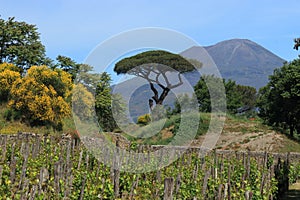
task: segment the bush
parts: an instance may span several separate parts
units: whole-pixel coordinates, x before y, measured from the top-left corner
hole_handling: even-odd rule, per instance
[[[15,109],[8,108],[10,109],[6,109],[4,112],[4,117],[7,121],[16,120],[20,119],[21,117],[21,113],[18,111],[13,110]]]
[[[151,118],[150,114],[145,114],[140,116],[139,116],[137,120],[137,124],[146,125],[150,123],[151,122]]]

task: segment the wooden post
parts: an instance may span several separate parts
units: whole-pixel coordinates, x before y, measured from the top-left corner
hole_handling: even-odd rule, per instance
[[[36,195],[37,188],[38,186],[37,185],[33,185],[31,189],[30,196],[29,200],[34,200]]]
[[[7,136],[5,136],[4,139],[4,143],[2,147],[1,146],[2,150],[2,157],[1,162],[4,162],[6,158],[7,144]]]
[[[0,165],[0,186],[2,183],[2,179],[3,167],[4,166]]]
[[[265,190],[263,190],[265,185],[265,181],[266,175],[263,171],[262,174],[262,175],[260,187],[260,193],[262,197],[263,195],[263,191]]]
[[[249,149],[247,156],[247,161],[246,172],[247,170],[246,180],[249,180],[250,176],[251,161],[250,151]]]
[[[135,181],[134,181],[130,190],[129,199],[133,199],[134,194],[134,190],[138,185],[139,180],[139,176],[137,176]]]
[[[218,194],[217,198],[218,200],[222,200],[223,198],[222,199],[222,194],[223,184],[220,184],[218,188]]]
[[[208,178],[209,178],[211,171],[211,169],[208,169],[205,175],[203,183],[202,192],[202,196],[204,200],[206,196],[206,191],[208,182]]]
[[[119,168],[120,166],[119,150],[118,151],[119,145],[119,141],[117,137],[116,144],[116,154],[114,156],[115,161],[114,163],[114,167],[113,165],[114,169],[113,171],[114,173],[114,180],[113,178],[114,184],[114,190],[115,198],[119,198],[119,185],[120,173]]]
[[[80,170],[81,163],[83,154],[83,150],[80,151],[79,159],[77,167],[77,170]]]
[[[176,194],[177,194],[180,188],[181,182],[181,175],[182,177],[181,173],[178,173],[176,180],[175,193]]]
[[[165,178],[164,183],[164,200],[172,200],[173,198],[174,181],[173,177],[172,176],[171,178]]]
[[[156,172],[156,181],[158,184],[158,186],[161,182],[161,172],[162,171],[158,170]],[[155,190],[155,197],[157,197],[158,199],[159,195],[159,187],[156,187]]]
[[[42,187],[45,182],[49,179],[49,174],[48,170],[44,167],[42,167],[40,171],[40,175],[38,192],[39,196],[42,192]]]
[[[87,176],[86,172],[83,179],[83,180],[81,189],[80,194],[79,200],[83,200],[84,198],[84,190],[86,182]]]
[[[253,195],[251,191],[246,191],[245,194],[245,200],[251,200]]]
[[[229,166],[228,171],[228,177],[227,184],[225,186],[225,190],[228,197],[228,200],[232,199],[231,198],[231,171],[233,167],[231,166]]]
[[[227,199],[228,193],[228,183],[225,183],[224,188],[224,198],[222,199]],[[228,197],[228,199],[229,199],[229,198]]]
[[[16,164],[17,160],[16,162],[16,157],[13,157],[12,161],[11,159],[10,168],[10,178],[11,184],[14,184],[16,176],[16,166],[17,162]]]
[[[290,155],[289,151],[286,156],[286,159],[284,163],[284,170],[283,168],[284,172],[284,186],[285,192],[288,191],[289,187],[289,175],[290,163],[289,159]]]
[[[28,148],[25,147],[26,151],[24,153],[23,151],[24,159],[22,167],[22,170],[19,183],[19,189],[24,189],[20,187],[24,186],[23,185],[22,182],[26,175],[27,164],[29,155],[29,151]]]
[[[61,168],[60,170],[61,166],[59,165],[61,165],[59,161],[55,163],[54,166],[54,185],[55,191],[56,193],[60,193],[60,183],[59,183],[61,171],[60,173]]]

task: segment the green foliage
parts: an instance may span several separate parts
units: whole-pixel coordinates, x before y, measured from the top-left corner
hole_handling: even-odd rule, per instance
[[[93,73],[93,67],[89,65],[85,64],[80,64],[80,69],[79,67],[78,75],[76,78],[76,83],[80,83],[84,85],[88,91],[89,91],[94,94],[95,92],[100,79],[101,79],[101,74],[97,73]]]
[[[196,85],[194,86],[194,90],[198,100],[200,111],[205,112],[211,112],[211,99],[215,98],[216,106],[215,104],[216,107],[221,106],[224,102],[225,94],[222,94],[221,88],[219,86],[224,84],[224,80],[217,78],[213,76],[202,76]],[[213,93],[209,91],[208,84],[210,85],[210,90],[215,91],[217,91]],[[209,94],[212,93],[213,97]],[[214,96],[217,95],[219,96]]]
[[[112,114],[115,121],[119,123],[117,124],[128,124],[128,120],[126,114],[126,104],[123,98],[120,94],[115,93],[115,94],[110,95],[112,96],[112,101],[111,99],[112,105]],[[116,126],[115,128],[117,128]]]
[[[254,108],[256,105],[257,96],[257,92],[255,88],[254,87],[241,85],[237,84],[239,85],[236,85],[236,93],[237,91],[239,98],[240,96],[241,101],[243,104],[243,106],[249,106],[250,108]]]
[[[220,91],[219,85],[224,85],[226,98],[227,109],[229,112],[236,113],[238,108],[243,107],[247,107],[249,110],[255,106],[256,98],[256,89],[252,87],[248,86],[238,85],[235,81],[229,80],[228,81],[212,76],[202,76],[199,81],[194,87],[196,96],[198,100],[200,111],[205,112],[211,112],[211,99],[214,99],[216,102],[216,107],[221,106],[223,97],[221,92],[211,92],[214,91]],[[207,84],[209,84],[211,88],[209,89],[212,91],[209,91]],[[215,96],[214,94],[222,95],[220,96]]]
[[[289,170],[289,183],[291,184],[296,183],[297,180],[300,180],[300,162],[296,163],[291,163]]]
[[[191,71],[195,69],[193,65],[185,59],[179,55],[171,53],[166,51],[158,50],[152,50],[154,51],[149,51],[141,53],[131,57],[122,59],[122,60],[117,63],[116,64],[114,70],[118,74],[126,73],[136,67],[143,66],[141,65],[148,64],[160,64],[165,65],[179,72],[186,72]]]
[[[50,59],[46,57],[45,52],[45,48],[41,43],[39,34],[35,25],[28,24],[24,22],[15,21],[14,17],[12,17],[7,19],[9,20],[0,19],[0,63],[6,62],[15,64],[17,66],[22,70],[26,70],[33,65],[51,64]]]
[[[164,105],[157,104],[152,110],[151,113],[151,117],[152,121],[158,121],[165,118],[167,114],[165,109],[164,106]]]
[[[97,113],[99,123],[101,127],[104,131],[111,131],[116,127],[115,122],[112,115],[111,104],[111,90],[110,85],[111,79],[109,75],[105,72],[101,75],[100,80],[97,86],[96,92],[95,103],[96,115]]]
[[[125,108],[123,100],[121,96],[116,94],[111,94],[111,89],[110,85],[111,79],[109,74],[105,72],[100,75],[100,80],[97,85],[95,97],[95,105],[96,115],[97,115],[100,126],[103,130],[104,131],[113,131],[117,126],[116,120],[121,123],[124,118],[125,118]]]
[[[182,95],[178,95],[174,104],[174,109],[172,111],[173,114],[178,114],[182,112],[186,112],[195,111],[194,108],[198,108],[198,104],[196,96],[194,95],[191,97],[188,96],[188,94],[180,94]],[[183,109],[185,110],[182,110]]]
[[[9,108],[7,109],[6,109],[3,115],[3,116],[7,121],[14,120],[12,121],[16,120],[19,120],[21,118],[22,114],[19,112],[13,109]]]
[[[298,59],[286,64],[281,68],[275,69],[273,75],[271,75],[269,79],[269,83],[259,91],[258,106],[260,110],[260,115],[268,124],[277,126],[284,129],[288,128],[293,138],[295,129],[299,135],[300,133],[300,59]]]
[[[202,63],[196,59],[188,58],[184,57],[187,61],[193,65],[196,69],[198,69],[202,68],[203,64],[204,63]]]
[[[250,86],[247,86],[236,84],[236,82],[231,80],[227,80],[229,81],[225,81],[225,85],[227,104],[227,108],[229,111],[234,113],[238,111],[236,110],[241,107],[246,107],[250,110],[255,107],[257,95],[256,94],[256,89]]]
[[[56,59],[58,62],[57,64],[53,66],[54,68],[58,67],[72,75],[72,80],[75,80],[76,76],[79,71],[81,65],[76,63],[75,61],[68,57],[59,55]]]
[[[151,122],[151,118],[150,114],[146,114],[139,116],[137,119],[137,124],[146,125],[150,123]]]

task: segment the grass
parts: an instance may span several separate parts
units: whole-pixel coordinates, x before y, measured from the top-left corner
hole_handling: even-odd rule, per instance
[[[276,151],[280,153],[293,152],[300,152],[300,143],[290,139],[285,135],[282,135],[283,138],[282,147],[276,150]]]
[[[267,133],[273,130],[268,126],[263,124],[262,120],[259,118],[258,117],[254,118],[249,118],[242,116],[238,116],[230,114],[227,114],[227,116],[224,127],[224,131],[229,132],[240,132],[245,134],[246,133],[252,132],[256,133],[261,132]]]
[[[51,127],[47,126],[38,126],[32,127],[24,123],[19,120],[13,120],[7,121],[4,117],[4,113],[5,113],[7,109],[7,105],[6,103],[2,103],[1,105],[0,103],[0,134],[15,134],[19,132],[29,132],[39,134],[47,134],[58,135],[64,132],[68,131],[72,129],[74,130],[76,129],[75,127],[74,120],[70,117],[63,120],[63,131],[59,132],[53,130]]]

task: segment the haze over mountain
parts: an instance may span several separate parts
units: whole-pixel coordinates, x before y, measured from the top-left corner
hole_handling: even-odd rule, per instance
[[[208,53],[214,61],[218,68],[223,78],[235,80],[239,84],[252,86],[258,89],[263,86],[268,82],[268,76],[272,74],[274,69],[283,66],[285,60],[274,54],[270,51],[261,46],[254,42],[247,39],[233,39],[229,40],[223,41],[214,45],[203,47]],[[197,57],[197,47],[192,47],[180,53],[183,57]],[[199,55],[200,59],[201,61],[201,55]]]

